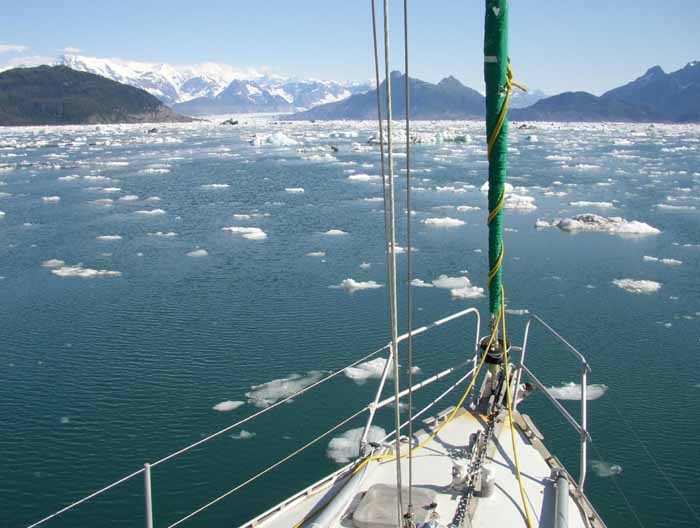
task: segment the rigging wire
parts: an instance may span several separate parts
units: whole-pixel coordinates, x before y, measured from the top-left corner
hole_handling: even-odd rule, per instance
[[[659,472],[682,501],[695,520],[700,526],[700,517],[686,497],[675,484],[665,470],[661,467],[659,463],[623,414],[611,399],[610,402],[611,405],[622,421],[632,434],[643,450]]]
[[[390,57],[389,12],[389,0],[383,0],[384,57],[386,100],[386,117],[388,196],[388,200],[385,197],[385,220],[387,213],[386,201],[388,201],[388,222],[385,222],[385,229],[388,235],[388,250],[387,267],[389,283],[390,297],[391,343],[394,380],[395,414],[395,427],[398,432],[401,422],[399,399],[400,387],[398,355],[398,326],[397,313],[398,309],[396,285],[396,221],[393,154],[392,147],[392,99]],[[400,434],[395,439],[396,463],[397,505],[398,526],[401,526],[403,517],[402,484],[401,464],[398,455],[400,451]],[[375,37],[374,42],[374,53],[377,58],[377,41]],[[386,193],[386,176],[383,180],[384,193]],[[372,3],[374,23],[374,0]],[[379,97],[379,84],[377,84],[377,92]]]
[[[412,523],[413,511],[412,491],[413,483],[413,404],[413,336],[412,332],[413,324],[413,296],[412,289],[413,267],[412,252],[411,191],[410,155],[410,92],[409,69],[408,22],[408,0],[404,0],[403,5],[404,15],[403,19],[404,39],[404,69],[405,91],[405,127],[406,159],[406,207],[407,237],[407,276],[406,280],[407,290],[407,314],[408,336],[407,342],[408,364],[408,383],[409,387],[408,398],[408,436],[409,440],[408,489],[408,501],[407,518],[408,522]]]
[[[617,480],[617,475],[613,474],[612,473],[611,478],[613,483],[623,499],[626,505],[628,510],[632,515],[640,528],[645,528],[644,524],[641,520],[633,506]],[[604,460],[604,458],[594,441],[590,438],[589,443],[593,448],[597,455],[600,460]]]

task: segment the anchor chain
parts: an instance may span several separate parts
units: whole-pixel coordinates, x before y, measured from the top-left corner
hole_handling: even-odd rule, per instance
[[[485,430],[478,432],[476,440],[472,449],[464,491],[461,497],[451,524],[450,523],[449,528],[461,528],[464,524],[473,497],[476,490],[477,479],[479,478],[487,452],[487,448],[493,436],[498,412],[499,411],[495,410],[489,414]]]

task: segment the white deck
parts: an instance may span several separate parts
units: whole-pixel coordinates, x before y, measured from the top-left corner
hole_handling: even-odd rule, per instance
[[[435,491],[440,524],[447,527],[452,521],[462,493],[451,490],[453,459],[461,456],[460,451],[468,447],[470,434],[485,428],[485,418],[472,412],[460,410],[457,416],[426,446],[413,456],[414,487]],[[492,444],[488,449],[485,464],[495,475],[496,489],[490,497],[472,499],[475,508],[471,526],[475,528],[500,526],[509,527],[527,527],[513,462],[511,437],[506,414],[505,423],[499,418],[495,427]],[[516,438],[519,461],[533,526],[554,527],[555,491],[551,470],[559,466],[558,461],[548,453],[543,444],[533,435],[520,415],[516,413]],[[348,466],[284,502],[248,523],[243,527],[291,528],[324,503],[343,486],[350,472]],[[355,496],[342,517],[329,527],[353,528],[352,514],[360,496],[373,485],[381,483],[396,486],[396,464],[394,460],[370,463]],[[569,526],[573,528],[605,527],[583,496],[577,493],[571,483],[569,498]],[[403,480],[405,486],[408,472],[408,459],[402,459]],[[417,442],[427,438],[429,429],[416,432]],[[310,519],[302,526],[310,526],[314,519]]]

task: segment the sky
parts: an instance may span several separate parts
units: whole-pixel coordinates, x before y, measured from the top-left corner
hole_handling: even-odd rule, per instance
[[[52,0],[24,0],[20,2],[5,2],[0,13],[0,66],[45,63],[67,51],[87,55],[183,65],[214,61],[237,67],[253,67],[286,76],[341,80],[367,80],[373,77],[370,0],[236,0],[197,2],[190,0],[122,0],[118,2],[74,0],[65,3]],[[510,54],[517,81],[550,94],[582,89],[598,95],[642,75],[650,66],[659,65],[667,72],[677,70],[692,60],[700,60],[700,0],[512,0],[510,6]],[[451,74],[478,91],[483,88],[483,0],[409,0],[409,75],[433,82]],[[403,1],[390,0],[392,69],[403,69]]]

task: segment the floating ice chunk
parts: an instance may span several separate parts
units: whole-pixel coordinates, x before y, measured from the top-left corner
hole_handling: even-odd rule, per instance
[[[154,209],[150,210],[141,210],[135,211],[134,215],[135,214],[145,216],[160,216],[166,214],[166,213],[167,212],[162,209]]]
[[[85,278],[120,277],[123,274],[119,271],[99,270],[87,268],[83,268],[81,264],[76,265],[68,266],[63,266],[56,269],[52,269],[51,273],[64,278],[70,277]]]
[[[450,277],[444,274],[442,274],[436,279],[431,282],[435,287],[445,289],[454,289],[463,288],[471,286],[471,282],[468,278],[463,276],[459,277]]]
[[[536,210],[537,208],[534,197],[521,195],[512,193],[506,195],[505,209],[510,209],[524,211],[529,211]]]
[[[57,179],[60,181],[75,181],[81,178],[80,177],[79,175],[68,175],[66,176],[58,177]]]
[[[12,194],[10,193],[4,192],[0,192],[0,198],[7,198],[12,196]]]
[[[203,249],[197,249],[191,251],[186,254],[186,256],[195,258],[204,257],[208,256],[209,255],[207,250]]]
[[[213,410],[224,412],[234,410],[246,403],[242,401],[236,401],[226,400],[228,401],[223,401],[213,406]]]
[[[487,193],[489,190],[489,182],[487,181],[480,187],[480,191],[483,193]],[[506,193],[511,193],[514,189],[513,185],[509,183],[506,182],[504,187]]]
[[[362,201],[369,202],[382,202],[384,198],[380,197],[367,197],[362,199],[364,200]]]
[[[381,378],[388,359],[382,358],[377,358],[372,360],[361,363],[356,366],[347,368],[343,371],[345,375],[359,385],[363,384],[368,380],[373,378],[377,379]],[[391,369],[388,374],[390,378],[392,375]]]
[[[629,221],[621,217],[605,217],[590,213],[587,213],[568,218],[548,222],[541,220],[536,221],[536,227],[557,227],[563,231],[572,232],[582,231],[597,232],[604,232],[623,235],[644,235],[659,234],[660,230],[642,222],[636,221]]]
[[[553,397],[560,400],[581,400],[581,385],[573,382],[568,382],[559,387],[551,387],[547,388],[547,392]],[[595,400],[603,396],[609,388],[603,384],[592,384],[587,386],[586,400]]]
[[[250,439],[256,436],[256,433],[247,431],[248,430],[243,429],[242,428],[240,432],[229,435],[229,437],[235,440],[245,440]]]
[[[457,206],[456,209],[459,212],[466,212],[479,211],[481,208],[477,206],[461,205],[462,206]]]
[[[585,170],[596,170],[601,168],[601,166],[593,164],[580,163],[573,166],[568,167],[570,168],[587,171]]]
[[[305,254],[305,256],[312,257],[325,257],[326,255],[327,254],[323,251],[316,251],[314,252],[310,252]]]
[[[434,287],[434,285],[426,282],[421,279],[418,278],[414,278],[411,282],[411,286],[415,287],[426,288],[430,288]]]
[[[210,190],[216,190],[229,188],[229,184],[214,183],[212,184],[205,184],[201,186],[203,189]]]
[[[139,199],[140,198],[136,195],[126,195],[119,198],[119,201],[134,201]]]
[[[303,193],[305,192],[304,188],[298,187],[292,187],[288,188],[285,188],[285,192],[290,193]]]
[[[545,157],[545,159],[555,161],[571,161],[573,158],[571,156],[561,155],[549,155]]]
[[[520,316],[524,315],[528,315],[530,313],[528,309],[507,309],[505,310],[507,314]]]
[[[58,196],[43,196],[42,199],[43,203],[51,204],[53,203],[57,203],[62,199]]]
[[[267,234],[259,227],[247,227],[231,226],[222,228],[223,231],[225,231],[237,234],[241,234],[243,238],[251,240],[263,240],[267,238]]]
[[[58,259],[50,259],[43,262],[41,263],[42,267],[54,268],[61,267],[65,265],[65,261]]]
[[[0,211],[0,219],[5,217],[6,215],[6,213],[2,211]]]
[[[575,207],[586,207],[607,208],[613,208],[614,204],[610,202],[606,202],[584,201],[575,201],[568,204]]]
[[[639,294],[649,294],[657,292],[662,286],[662,284],[658,282],[649,280],[638,280],[626,278],[624,279],[616,279],[612,281],[614,285],[629,292]]]
[[[177,233],[173,232],[166,232],[159,231],[155,232],[150,232],[146,233],[147,236],[156,237],[164,237],[166,238],[173,237],[177,236]]]
[[[341,236],[349,234],[345,231],[338,229],[330,229],[324,233],[325,235],[334,236]]]
[[[245,394],[249,403],[257,407],[264,408],[269,406],[296,393],[320,380],[323,375],[323,371],[311,371],[303,375],[297,374],[293,374],[286,378],[277,379],[258,385],[251,386],[251,391]]]
[[[451,296],[456,299],[471,299],[480,298],[484,297],[484,289],[480,287],[472,286],[466,286],[468,287],[456,288],[451,290]]]
[[[345,278],[341,283],[330,287],[333,288],[343,289],[350,293],[360,290],[373,289],[382,288],[383,284],[378,283],[375,281],[357,281],[351,278]]]
[[[359,266],[360,268],[365,270],[370,268],[371,266],[372,265],[368,262],[362,262]]]
[[[667,265],[672,266],[676,266],[684,263],[680,260],[669,258],[661,258],[650,256],[645,256],[641,257],[643,261],[652,262],[658,262]]]
[[[613,463],[593,459],[589,462],[592,469],[596,476],[604,478],[613,476],[621,474],[623,470],[621,466],[617,464],[611,464]]]
[[[144,174],[166,174],[171,172],[169,168],[158,168],[152,167],[150,168],[146,168],[141,170],[140,172]]]
[[[252,138],[249,143],[254,146],[260,146],[264,144],[276,146],[290,146],[299,144],[297,141],[287,136],[281,132],[277,132],[267,136],[259,136],[257,135]]]
[[[115,187],[106,187],[108,188],[104,188],[100,189],[101,192],[108,193],[113,193],[120,192],[121,190],[121,188]]]
[[[122,240],[122,236],[118,235],[100,235],[102,236],[97,236],[96,239],[102,241],[115,241]]]
[[[149,197],[144,201],[151,202],[159,202],[162,200],[161,198],[157,196],[152,196],[154,197]]]
[[[326,456],[337,463],[342,464],[347,463],[359,456],[360,443],[364,429],[362,426],[345,432],[341,436],[333,438],[328,445]],[[386,435],[385,430],[378,426],[372,426],[369,428],[367,439],[370,442],[381,442]]]
[[[361,174],[354,174],[347,177],[347,180],[353,182],[370,182],[381,181],[381,177],[377,175]]]
[[[658,209],[676,211],[685,211],[696,210],[696,207],[693,205],[681,205],[661,204],[657,204],[653,206]]]
[[[113,200],[108,198],[103,198],[85,202],[88,205],[93,205],[109,207],[113,205]]]
[[[433,227],[455,227],[464,225],[466,223],[462,220],[449,217],[443,217],[441,218],[428,218],[421,221],[424,224]]]
[[[233,219],[240,220],[246,220],[251,219],[251,215],[247,214],[233,214],[232,217]]]

